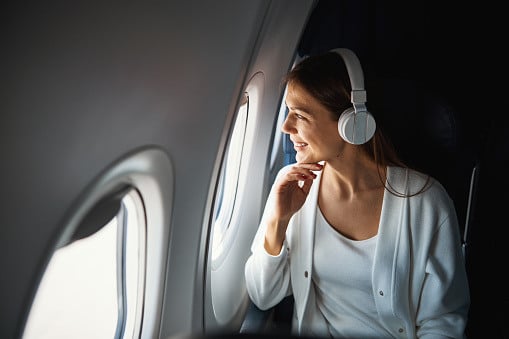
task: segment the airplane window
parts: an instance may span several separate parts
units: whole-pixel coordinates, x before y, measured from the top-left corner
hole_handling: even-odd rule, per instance
[[[284,135],[281,131],[281,128],[286,117],[287,112],[287,108],[285,102],[287,89],[285,88],[280,107],[279,113],[278,113],[276,125],[274,131],[273,142],[271,154],[270,171],[278,171],[281,166],[279,159],[283,154],[282,147],[282,139]]]
[[[215,216],[212,251],[212,260],[214,261],[223,251],[223,242],[226,231],[230,223],[233,212],[238,187],[240,170],[245,138],[249,103],[249,98],[246,92],[237,114],[231,137],[228,143],[226,154],[221,171],[217,197],[217,201],[215,207]]]
[[[290,140],[288,135],[283,133],[281,129],[288,111],[285,102],[287,91],[287,87],[285,86],[274,131],[270,165],[270,175],[271,173],[270,183],[272,183],[277,173],[282,166],[295,162],[295,150],[293,150],[293,145]],[[292,68],[303,58],[296,54]]]
[[[146,227],[145,222],[145,213],[140,195],[133,188],[122,198],[119,211],[115,217],[93,234],[73,242],[55,251],[42,278],[30,312],[23,336],[24,339],[93,338],[133,338],[139,335],[141,319],[144,284],[145,250]]]
[[[267,117],[262,114],[262,103],[265,78],[263,72],[257,72],[251,77],[246,86],[237,110],[228,127],[226,144],[222,150],[222,158],[214,194],[214,203],[211,215],[211,223],[205,226],[210,230],[209,235],[210,239],[208,271],[205,294],[206,305],[205,318],[205,327],[209,330],[213,331],[239,322],[242,309],[247,307],[248,298],[245,290],[243,274],[243,268],[246,257],[246,249],[250,246],[251,238],[248,232],[242,232],[244,227],[258,218],[258,214],[261,208],[256,206],[257,202],[261,200],[251,187],[253,181],[248,172],[260,163],[256,160],[260,150],[258,139],[260,131],[260,126],[262,119]],[[264,160],[268,160],[266,151],[261,153]]]

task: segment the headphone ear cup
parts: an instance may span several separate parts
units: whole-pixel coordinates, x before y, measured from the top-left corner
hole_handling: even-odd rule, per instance
[[[373,116],[367,111],[363,111],[355,112],[354,108],[352,107],[345,110],[341,115],[338,121],[338,131],[341,137],[347,142],[351,144],[358,145],[364,144],[372,138],[376,129],[376,124]]]

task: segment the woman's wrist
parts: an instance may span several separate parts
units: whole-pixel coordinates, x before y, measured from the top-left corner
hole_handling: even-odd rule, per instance
[[[280,253],[285,237],[286,230],[289,222],[289,220],[279,219],[273,219],[268,225],[265,236],[265,241],[264,245],[265,249],[269,254],[273,255],[277,255]]]

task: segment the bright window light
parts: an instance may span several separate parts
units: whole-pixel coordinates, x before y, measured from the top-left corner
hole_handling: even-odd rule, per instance
[[[48,265],[40,284],[30,312],[22,339],[90,339],[133,338],[139,334],[144,282],[144,264],[145,218],[141,199],[134,189],[122,198],[122,207],[117,215],[97,232],[85,238],[78,240],[55,251]],[[119,281],[119,267],[123,262],[124,268],[124,281]],[[126,312],[119,314],[120,304],[124,304]],[[124,300],[119,300],[119,295],[125,295]],[[122,326],[121,330],[117,329],[119,321]],[[125,291],[119,291],[120,285]],[[120,252],[124,257],[119,257]],[[126,233],[120,233],[123,229]]]
[[[244,101],[238,111],[231,137],[229,141],[226,155],[222,165],[220,183],[216,199],[215,213],[216,217],[214,224],[214,228],[212,254],[212,260],[218,257],[223,251],[223,240],[230,223],[234,208],[238,187],[240,170],[247,124],[249,100],[247,94]]]

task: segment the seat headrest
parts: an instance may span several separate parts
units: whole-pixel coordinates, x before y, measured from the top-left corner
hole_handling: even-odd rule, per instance
[[[462,141],[462,130],[459,118],[452,106],[437,94],[429,91],[419,86],[413,81],[406,79],[383,79],[377,83],[374,91],[369,92],[368,103],[374,106],[371,110],[384,129],[389,135],[403,158],[413,162],[413,158],[417,152],[431,155],[444,155],[456,152]]]
[[[431,91],[411,80],[405,79],[383,79],[375,84],[377,88],[369,93],[368,102],[371,111],[377,120],[378,126],[384,130],[391,140],[400,156],[405,163],[414,168],[430,175],[441,182],[455,203],[460,224],[463,225],[466,217],[467,202],[472,170],[478,161],[479,153],[474,143],[467,136],[461,113],[455,110],[453,106],[440,95]]]

